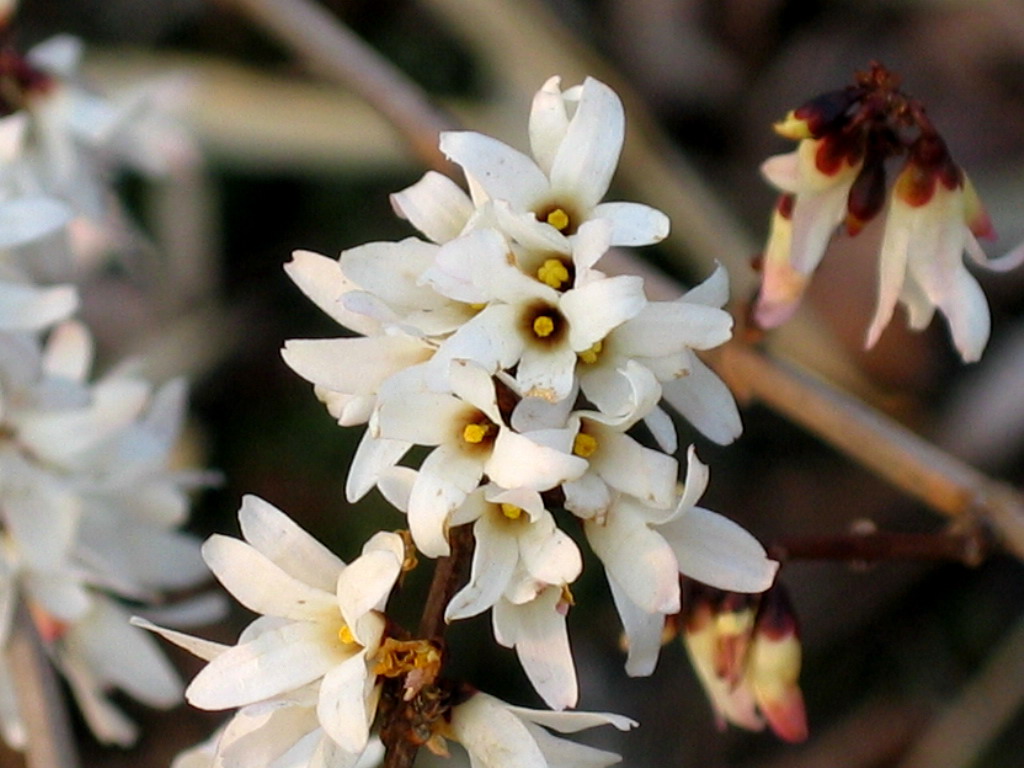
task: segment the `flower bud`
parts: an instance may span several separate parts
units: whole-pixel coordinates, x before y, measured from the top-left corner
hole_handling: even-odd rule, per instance
[[[784,120],[775,123],[774,128],[779,135],[795,140],[810,138],[818,138],[836,128],[845,118],[849,109],[861,95],[860,88],[845,88],[840,90],[823,93],[815,97],[800,107],[789,112]]]
[[[789,742],[801,742],[807,738],[808,732],[804,701],[798,683],[802,655],[796,616],[783,587],[777,582],[762,598],[756,621],[747,670],[747,679],[752,689],[757,705],[776,735]]]

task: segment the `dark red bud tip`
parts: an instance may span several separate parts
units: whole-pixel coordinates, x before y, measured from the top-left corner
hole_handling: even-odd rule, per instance
[[[849,88],[823,93],[813,98],[795,110],[792,115],[806,124],[807,130],[812,138],[819,138],[841,126],[844,122],[850,107],[856,102],[860,95],[860,89]]]
[[[776,640],[799,635],[799,623],[787,591],[781,583],[776,581],[770,589],[761,595],[761,600],[755,623],[755,633]]]
[[[779,198],[776,204],[776,209],[780,216],[787,220],[791,220],[792,218],[796,196],[793,194],[782,194]]]
[[[847,206],[849,215],[847,219],[847,230],[850,235],[856,235],[864,225],[875,217],[884,208],[886,197],[886,175],[883,161],[866,163],[852,184],[848,197]]]

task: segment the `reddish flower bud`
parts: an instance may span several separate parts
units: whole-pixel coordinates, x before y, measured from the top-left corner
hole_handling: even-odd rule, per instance
[[[796,616],[783,587],[777,582],[762,598],[756,621],[747,674],[757,704],[773,731],[781,738],[790,742],[804,741],[808,734],[805,705],[798,683],[802,657]]]
[[[776,132],[784,137],[796,140],[808,138],[818,138],[840,126],[844,122],[850,108],[861,95],[860,89],[850,87],[839,90],[820,94],[796,109],[789,112],[784,120],[773,125]]]

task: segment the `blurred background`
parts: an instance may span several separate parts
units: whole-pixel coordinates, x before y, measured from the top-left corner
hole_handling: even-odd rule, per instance
[[[194,381],[192,451],[226,480],[197,500],[193,532],[237,531],[234,515],[244,492],[270,500],[349,560],[370,531],[403,523],[376,495],[353,507],[344,500],[345,470],[361,430],[339,428],[278,354],[285,339],[339,336],[339,328],[299,293],[281,269],[299,247],[331,255],[366,241],[402,239],[414,231],[392,214],[387,195],[416,181],[424,170],[393,130],[355,96],[317,77],[225,0],[23,0],[17,21],[23,48],[61,32],[86,41],[85,81],[99,92],[114,94],[173,77],[176,116],[192,132],[198,149],[158,179],[129,176],[117,180],[139,228],[134,251],[89,280],[84,307],[108,364],[137,353],[155,379],[185,373]],[[634,199],[664,209],[673,220],[673,236],[636,256],[684,285],[708,276],[715,258],[728,264],[739,301],[752,297],[755,276],[748,265],[764,240],[774,195],[757,171],[766,156],[791,149],[770,125],[809,97],[846,84],[874,59],[903,76],[905,90],[921,100],[988,207],[1001,239],[987,246],[993,256],[1024,240],[1024,1],[997,0],[321,0],[323,4],[465,124],[525,149],[529,98],[551,73],[568,85],[591,73],[617,87],[626,104],[629,147],[610,199]],[[774,768],[920,766],[1019,766],[1024,743],[1024,571],[1017,560],[997,553],[978,568],[883,563],[866,569],[835,563],[792,563],[781,571],[802,622],[805,656],[802,680],[812,735],[805,745],[784,745],[768,733],[720,732],[680,645],[666,647],[652,679],[628,679],[622,670],[618,623],[598,563],[588,561],[569,620],[582,688],[581,708],[618,711],[642,722],[639,731],[594,734],[591,742],[621,752],[627,766]],[[812,321],[768,341],[778,352],[822,373],[988,473],[1019,483],[1024,441],[1024,272],[978,275],[993,308],[993,339],[981,364],[961,366],[941,321],[914,335],[899,316],[871,353],[861,347],[874,302],[878,226],[853,239],[837,236],[812,285]],[[733,446],[714,446],[683,424],[681,443],[694,442],[713,475],[704,504],[739,521],[767,544],[792,535],[842,533],[864,519],[890,531],[939,531],[945,521],[770,411],[756,405],[743,409],[745,433]],[[142,741],[129,751],[100,747],[77,722],[86,766],[166,766],[178,751],[206,737],[222,717],[184,707],[162,714],[123,699],[124,706],[144,727]],[[539,705],[509,650],[494,647],[487,616],[452,628],[457,668],[482,687],[520,704]],[[416,574],[395,604],[413,625],[426,574]],[[950,730],[946,762],[921,762],[914,749]],[[247,617],[238,609],[229,623],[200,633],[230,643]],[[188,679],[199,663],[169,648]],[[968,735],[945,726],[952,710]],[[653,157],[657,172],[629,161]]]

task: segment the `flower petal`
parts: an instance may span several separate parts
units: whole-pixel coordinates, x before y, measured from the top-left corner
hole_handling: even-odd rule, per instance
[[[428,171],[419,181],[407,188],[390,196],[391,203],[397,214],[404,218],[435,243],[445,243],[459,236],[473,212],[473,202],[454,181],[435,171]]]
[[[441,133],[439,148],[449,159],[458,164],[477,181],[491,198],[506,200],[519,210],[530,210],[548,192],[548,179],[532,159],[496,139],[475,132],[456,131]]]

